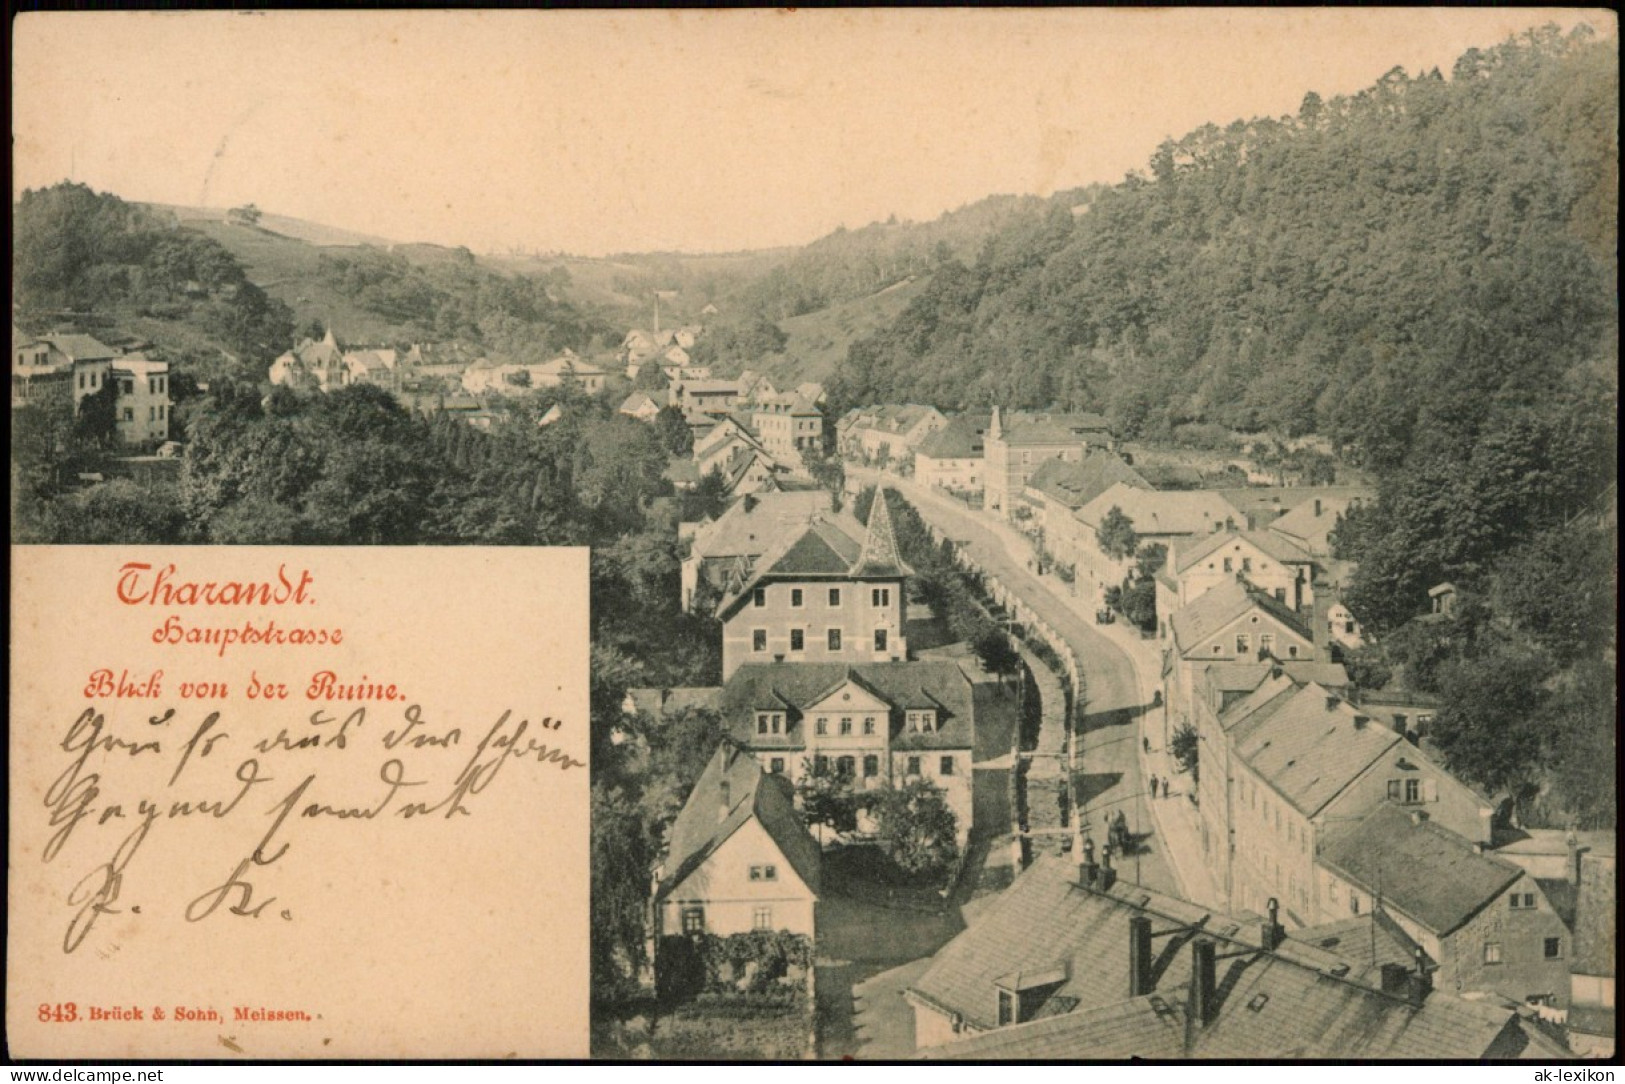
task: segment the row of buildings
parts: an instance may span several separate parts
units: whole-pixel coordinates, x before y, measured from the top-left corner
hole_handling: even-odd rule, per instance
[[[70,403],[76,412],[85,398],[113,388],[115,430],[119,443],[130,448],[152,448],[169,440],[173,409],[173,399],[168,362],[151,358],[141,350],[127,351],[108,345],[87,334],[71,333],[29,336],[13,325],[12,408],[50,401]]]

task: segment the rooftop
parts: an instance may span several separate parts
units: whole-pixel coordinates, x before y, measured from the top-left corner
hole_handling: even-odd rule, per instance
[[[1493,901],[1525,874],[1511,862],[1477,851],[1470,841],[1424,817],[1413,817],[1407,809],[1386,802],[1359,821],[1327,834],[1317,860],[1337,875],[1357,885],[1441,937],[1454,931]]]
[[[1217,553],[1226,546],[1249,545],[1283,564],[1313,564],[1313,557],[1300,546],[1286,538],[1268,531],[1220,531],[1178,548],[1175,563],[1178,571],[1183,572]]]
[[[681,883],[742,826],[754,818],[774,841],[788,863],[815,894],[819,891],[820,850],[797,816],[786,782],[764,774],[752,756],[731,742],[724,741],[710,759],[672,826],[657,897],[664,897]]]
[[[1077,867],[1066,859],[1045,855],[1024,873],[970,927],[939,951],[908,995],[987,1033],[923,1052],[933,1058],[1378,1058],[1470,1058],[1515,1053],[1507,1039],[1518,1030],[1512,1011],[1435,992],[1420,1000],[1381,992],[1381,969],[1290,935],[1265,952],[1260,923],[1207,910],[1121,880],[1107,890],[1080,887]],[[1013,971],[1053,969],[1066,977],[1023,1003],[1035,1021],[998,1028],[997,981]],[[1215,1004],[1206,1027],[1190,1018],[1189,993],[1193,968],[1190,944],[1199,934],[1216,942]],[[1130,919],[1149,918],[1154,939],[1146,993],[1130,997]]]
[[[916,661],[850,665],[838,663],[800,664],[749,663],[740,667],[723,687],[719,709],[736,740],[756,748],[764,743],[754,730],[754,712],[761,710],[786,710],[787,724],[785,733],[772,739],[772,744],[793,750],[807,747],[802,709],[821,701],[849,680],[891,705],[892,750],[922,749],[965,749],[973,747],[975,703],[972,683],[960,666],[950,661]],[[938,729],[929,733],[903,730],[901,711],[911,708],[934,708],[940,712]]]
[[[1306,817],[1313,817],[1386,751],[1403,740],[1393,731],[1364,717],[1359,711],[1318,684],[1308,683],[1274,699],[1230,731],[1237,753],[1271,786]]]
[[[926,437],[917,450],[917,456],[941,459],[981,458],[984,454],[984,435],[989,422],[989,414],[972,414],[951,417],[947,425]]]
[[[1131,520],[1135,532],[1142,536],[1173,535],[1202,535],[1225,529],[1233,529],[1246,518],[1215,492],[1198,490],[1182,491],[1149,489],[1118,482],[1078,509],[1074,516],[1091,529],[1097,527],[1113,507],[1118,508]]]
[[[1181,652],[1186,651],[1217,633],[1253,608],[1261,609],[1305,640],[1312,640],[1310,630],[1304,627],[1300,618],[1285,605],[1260,592],[1248,590],[1244,584],[1230,579],[1201,595],[1174,613],[1170,620],[1176,644]]]
[[[1118,483],[1132,488],[1150,490],[1150,484],[1118,455],[1103,449],[1092,449],[1079,461],[1049,460],[1042,464],[1027,481],[1028,488],[1036,490],[1070,510],[1082,508]]]

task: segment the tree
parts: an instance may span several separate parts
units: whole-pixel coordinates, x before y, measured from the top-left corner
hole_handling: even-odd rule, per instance
[[[972,648],[985,669],[989,672],[999,675],[1001,681],[1018,673],[1021,665],[1021,656],[1011,644],[1009,634],[995,626],[986,628],[973,639]]]
[[[114,447],[117,441],[117,416],[118,382],[105,373],[101,387],[80,399],[73,434],[76,441],[93,447],[105,449]]]
[[[1126,619],[1143,630],[1155,630],[1157,623],[1156,590],[1155,581],[1148,579],[1139,579],[1125,584],[1121,597],[1121,611]]]
[[[618,1001],[633,986],[645,962],[645,937],[644,918],[652,869],[648,844],[633,801],[620,789],[596,782],[591,789],[591,920],[589,934],[592,990],[595,1000]]]
[[[935,878],[948,871],[958,857],[955,817],[946,800],[944,790],[922,777],[900,788],[890,787],[877,791],[869,807],[882,843],[897,867],[918,879]]]
[[[1134,556],[1138,542],[1131,519],[1115,504],[1102,519],[1097,531],[1097,543],[1102,553],[1114,560],[1126,560]]]
[[[1170,749],[1181,770],[1190,772],[1193,782],[1199,780],[1199,756],[1200,740],[1197,731],[1189,722],[1181,724],[1173,733],[1170,744]]]
[[[681,409],[670,404],[661,408],[653,420],[653,426],[662,444],[673,456],[686,458],[692,454],[693,446],[693,434]]]
[[[1167,557],[1167,546],[1163,543],[1152,543],[1136,549],[1136,575],[1139,580],[1146,581],[1153,580],[1156,574],[1165,566]]]
[[[1514,644],[1495,644],[1477,655],[1452,658],[1439,668],[1438,681],[1441,704],[1430,735],[1444,753],[1449,769],[1493,792],[1509,792],[1521,803],[1527,801],[1540,773],[1546,729],[1540,718],[1548,693],[1543,684],[1550,675],[1548,664],[1533,652]]]
[[[837,833],[845,834],[856,830],[858,805],[852,791],[853,782],[850,773],[839,772],[827,758],[822,761],[809,758],[803,760],[803,771],[795,789],[804,817],[810,825],[827,826]]]
[[[228,221],[236,225],[251,226],[257,226],[263,214],[253,202],[239,207],[235,207],[228,210]]]

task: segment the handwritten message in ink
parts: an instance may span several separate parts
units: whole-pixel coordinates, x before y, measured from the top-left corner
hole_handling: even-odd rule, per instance
[[[331,1057],[342,1056],[572,1056],[585,1043],[586,957],[557,944],[586,942],[588,768],[585,551],[572,550],[23,548],[14,551],[11,857],[12,881],[8,1030],[15,1049],[187,1056]],[[404,1015],[390,993],[412,990],[434,1002]],[[531,997],[531,1012],[515,1011],[514,997]],[[528,957],[514,924],[535,940]]]

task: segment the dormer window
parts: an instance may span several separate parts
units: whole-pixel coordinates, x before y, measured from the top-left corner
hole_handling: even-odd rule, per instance
[[[785,713],[779,712],[760,711],[756,713],[756,731],[759,736],[779,735],[786,732],[785,723]]]
[[[928,733],[936,731],[936,711],[929,710],[912,710],[907,713],[908,729],[913,732]]]

